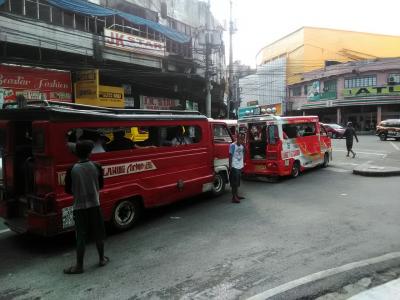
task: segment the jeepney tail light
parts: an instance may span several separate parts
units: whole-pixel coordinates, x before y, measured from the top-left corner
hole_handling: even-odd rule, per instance
[[[47,158],[38,158],[35,163],[34,179],[35,185],[35,194],[39,196],[45,195],[51,192],[55,189],[53,188],[54,184],[54,174],[52,164],[52,160]]]
[[[54,193],[49,193],[42,197],[30,197],[29,206],[30,210],[36,213],[41,214],[46,214],[54,211],[55,209],[55,204],[56,194]]]

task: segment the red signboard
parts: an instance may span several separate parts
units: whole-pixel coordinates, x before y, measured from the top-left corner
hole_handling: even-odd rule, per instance
[[[16,66],[4,65],[0,65],[0,96],[4,102],[15,100],[17,95],[24,95],[27,100],[47,100],[72,102],[72,93],[71,74],[67,71],[51,70],[39,68],[35,68]]]

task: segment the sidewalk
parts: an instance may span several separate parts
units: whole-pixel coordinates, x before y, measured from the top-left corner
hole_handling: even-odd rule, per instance
[[[368,290],[358,294],[348,299],[351,300],[396,300],[400,299],[400,279],[396,279],[398,280],[392,280],[387,283]]]
[[[376,159],[357,166],[353,170],[353,174],[357,175],[366,176],[377,177],[396,176],[400,176],[400,152],[393,152],[382,158]]]

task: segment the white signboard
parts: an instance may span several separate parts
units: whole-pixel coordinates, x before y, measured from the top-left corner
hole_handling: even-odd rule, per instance
[[[160,56],[165,56],[165,50],[166,46],[165,42],[156,41],[125,33],[105,28],[104,31],[105,42],[105,46],[108,47],[119,49],[119,50],[151,55]]]

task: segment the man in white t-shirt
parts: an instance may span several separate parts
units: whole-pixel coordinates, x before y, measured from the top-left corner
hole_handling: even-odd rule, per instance
[[[229,150],[229,160],[230,178],[230,182],[232,193],[232,203],[240,203],[240,200],[245,198],[238,195],[238,191],[240,184],[241,176],[241,172],[244,165],[244,153],[245,149],[243,144],[244,140],[244,134],[239,134],[237,141],[231,144]]]

